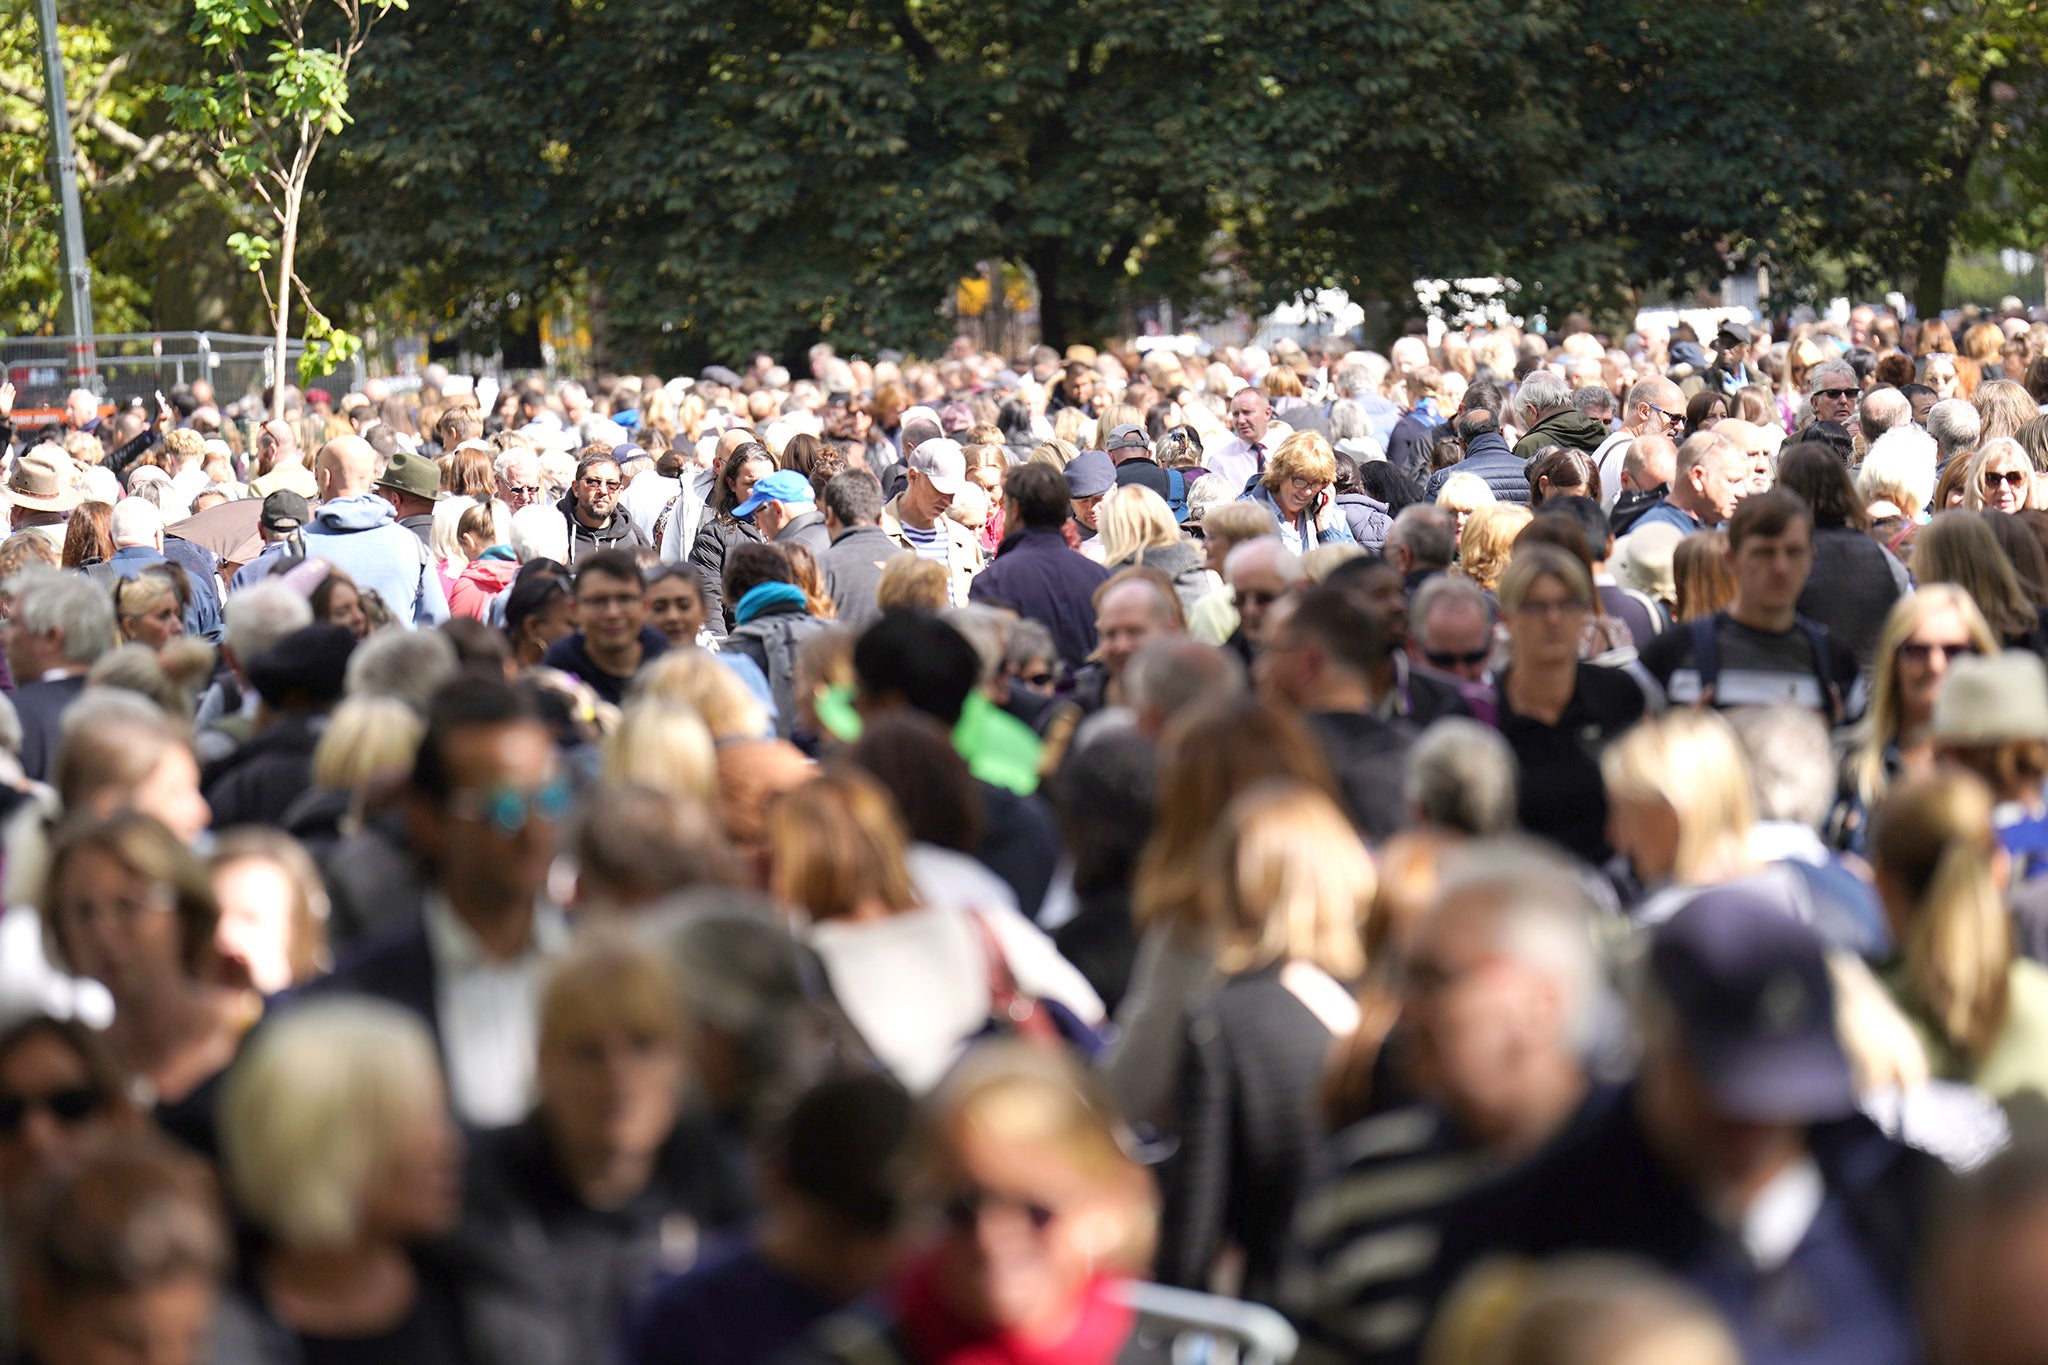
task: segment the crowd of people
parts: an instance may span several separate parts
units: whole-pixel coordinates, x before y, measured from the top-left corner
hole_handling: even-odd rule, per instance
[[[1187,354],[1117,348],[857,360],[819,345],[797,375],[766,354],[689,378],[480,381],[450,374],[221,405],[204,383],[112,411],[81,390],[54,423],[7,422],[0,574],[0,1221],[7,1230],[0,1349],[39,1365],[572,1365],[814,1361],[1059,1365],[1197,1358],[1177,1335],[1285,1319],[1305,1360],[1507,1365],[2038,1363],[2048,1349],[2048,414],[2048,327],[2014,304],[1996,313],[1633,331],[1482,329],[1400,337],[1382,354],[1333,338]]]

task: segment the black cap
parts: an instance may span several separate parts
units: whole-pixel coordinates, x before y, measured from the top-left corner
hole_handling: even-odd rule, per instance
[[[1752,340],[1748,325],[1731,320],[1722,320],[1718,326],[1715,336],[1714,344],[1716,349],[1726,349],[1733,346],[1748,345]]]
[[[301,529],[310,518],[311,512],[307,499],[298,493],[280,489],[264,498],[259,515],[259,525],[262,530],[275,535]]]
[[[281,709],[292,705],[322,707],[338,702],[344,694],[345,669],[357,641],[345,627],[318,623],[299,629],[253,657],[245,667],[250,682],[267,705]]]
[[[1675,1016],[1681,1039],[1714,1108],[1728,1119],[1767,1123],[1814,1123],[1842,1118],[1855,1111],[1856,1099],[1850,1068],[1835,1031],[1833,987],[1818,937],[1780,905],[1756,889],[1735,884],[1703,892],[1655,930],[1648,961],[1658,991]]]

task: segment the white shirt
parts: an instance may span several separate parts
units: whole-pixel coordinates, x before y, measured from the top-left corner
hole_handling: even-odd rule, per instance
[[[550,906],[536,908],[529,945],[523,954],[506,962],[488,959],[476,937],[439,892],[429,892],[423,908],[429,952],[434,965],[439,1026],[453,1108],[462,1121],[479,1128],[504,1126],[524,1119],[532,1104],[537,1031],[536,1009],[540,977],[548,959],[568,942],[569,931],[562,913]]]
[[[1258,450],[1234,435],[1215,452],[1205,454],[1203,463],[1210,473],[1226,478],[1235,498],[1259,471],[1261,451],[1269,457],[1276,443],[1269,429],[1267,439],[1258,443]]]
[[[1602,510],[1611,513],[1620,493],[1627,451],[1635,438],[1635,433],[1624,428],[1611,434],[1593,454],[1592,459],[1599,471]]]
[[[660,476],[649,471],[634,479],[619,497],[619,504],[650,545],[655,545],[655,528],[661,512],[670,500],[677,497],[680,491],[680,484],[677,478]]]

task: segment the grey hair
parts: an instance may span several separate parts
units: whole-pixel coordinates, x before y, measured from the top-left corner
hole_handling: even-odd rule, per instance
[[[1901,391],[1891,386],[1884,386],[1873,390],[1865,396],[1859,410],[1859,423],[1867,447],[1888,430],[1911,421],[1911,403]]]
[[[230,596],[224,606],[223,647],[244,663],[313,621],[312,608],[306,599],[279,579],[268,578]]]
[[[434,691],[457,675],[461,665],[454,645],[447,635],[434,629],[415,630],[385,630],[374,633],[352,652],[345,670],[345,691],[348,696],[386,696],[405,702],[423,716]]]
[[[15,627],[39,636],[61,629],[63,636],[62,657],[69,663],[90,665],[115,645],[115,611],[110,595],[87,576],[38,567],[15,576],[5,587],[17,598],[11,619]]]
[[[1517,418],[1569,406],[1571,402],[1571,390],[1566,380],[1546,369],[1539,369],[1530,373],[1522,382],[1514,398],[1513,411]]]
[[[1001,673],[1007,653],[1008,643],[1008,619],[1002,612],[978,604],[949,609],[941,615],[941,619],[958,631],[974,648],[980,662],[978,684],[985,687]]]
[[[1835,799],[1837,768],[1825,723],[1810,709],[1785,705],[1736,709],[1725,713],[1748,758],[1752,785],[1761,819],[1792,822],[1817,831],[1827,817]]]
[[[1861,382],[1853,366],[1846,361],[1835,359],[1816,364],[1809,372],[1807,378],[1808,397],[1829,387],[1861,388]]]
[[[1496,728],[1467,718],[1456,717],[1439,720],[1424,731],[1411,750],[1403,794],[1426,822],[1473,836],[1487,837],[1511,833],[1517,820],[1518,768],[1512,748]]]
[[[1407,548],[1413,551],[1420,562],[1428,567],[1447,567],[1456,555],[1457,545],[1451,516],[1433,504],[1417,503],[1404,508],[1396,515],[1387,533],[1386,546],[1389,552],[1396,548]]]
[[[1419,637],[1423,632],[1430,617],[1441,607],[1448,605],[1461,605],[1477,612],[1491,625],[1495,614],[1493,604],[1484,591],[1468,578],[1447,574],[1432,576],[1416,592],[1410,607],[1411,630]]]
[[[1333,442],[1369,436],[1371,432],[1370,423],[1362,404],[1353,399],[1346,398],[1333,403],[1329,414],[1330,438]]]
[[[1357,399],[1375,393],[1379,379],[1374,375],[1372,367],[1360,360],[1348,359],[1339,365],[1333,377],[1334,385],[1338,393],[1349,399]]]
[[[1939,460],[1942,464],[1971,452],[1977,446],[1981,433],[1981,417],[1974,405],[1963,399],[1955,398],[1938,402],[1929,410],[1926,420],[1927,431],[1936,440]]]
[[[1216,474],[1205,474],[1187,487],[1186,496],[1190,520],[1199,523],[1210,508],[1236,500],[1237,492],[1226,477]]]
[[[1130,705],[1138,711],[1154,710],[1163,720],[1200,701],[1231,699],[1243,693],[1247,685],[1244,667],[1235,655],[1179,634],[1149,643],[1134,654],[1125,667],[1121,686]]]
[[[1571,395],[1571,403],[1576,410],[1587,417],[1602,421],[1610,421],[1615,415],[1616,403],[1612,392],[1603,386],[1595,384],[1576,388]]]
[[[1300,556],[1287,549],[1277,535],[1258,537],[1235,546],[1226,556],[1223,576],[1226,582],[1230,581],[1235,567],[1261,555],[1271,555],[1273,567],[1285,583],[1292,584],[1301,582],[1306,576]]]
[[[1048,629],[1039,622],[1021,617],[1011,628],[1005,659],[1007,665],[1019,666],[1037,659],[1057,662],[1059,657],[1057,648]]]
[[[1447,854],[1437,900],[1484,896],[1495,902],[1494,943],[1499,952],[1554,980],[1564,998],[1565,1044],[1583,1055],[1592,1048],[1603,1001],[1603,972],[1597,941],[1600,909],[1576,871],[1558,855],[1528,840],[1510,838],[1471,841]]]
[[[563,514],[551,505],[533,504],[515,511],[511,519],[510,545],[517,560],[522,563],[538,557],[562,562],[567,559],[569,544],[569,529]]]

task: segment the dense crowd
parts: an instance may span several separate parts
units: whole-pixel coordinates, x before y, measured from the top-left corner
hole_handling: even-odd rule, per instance
[[[0,1221],[7,1233],[0,1345],[40,1365],[571,1365],[811,1361],[1048,1365],[1218,1357],[1297,1334],[1303,1359],[1475,1365],[2038,1364],[2048,1347],[2048,521],[2048,329],[2017,306],[1919,322],[1861,306],[1840,323],[1539,334],[1508,327],[1401,337],[1381,355],[1332,338],[1247,348],[845,358],[820,345],[797,376],[766,355],[690,378],[476,381],[430,368],[418,385],[220,402],[205,384],[111,411],[82,390],[52,424],[7,421],[0,575]]]

